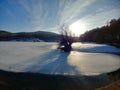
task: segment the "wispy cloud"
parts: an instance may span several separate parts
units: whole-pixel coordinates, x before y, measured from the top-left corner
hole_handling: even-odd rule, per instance
[[[22,19],[26,19],[27,18],[29,22],[28,21],[29,25],[33,25],[30,27],[34,27],[31,29],[38,30],[44,30],[49,31],[47,30],[53,31],[58,30],[60,26],[64,25],[62,24],[68,25],[78,20],[85,22],[87,28],[90,29],[94,27],[103,25],[109,20],[113,18],[116,18],[120,16],[120,10],[113,7],[111,8],[109,8],[112,5],[109,5],[109,7],[106,4],[102,7],[102,1],[103,3],[106,1],[102,0],[99,2],[100,1],[94,0],[6,0],[10,5],[14,7],[10,8],[10,9],[6,7],[6,12],[9,14],[14,15],[12,16],[18,18],[21,16],[25,18]],[[18,9],[22,11],[20,12],[22,12],[20,16],[18,15],[16,14],[19,12],[14,12]],[[11,9],[17,9],[12,11]],[[91,10],[93,9],[94,11]],[[110,0],[112,1],[114,0]],[[22,14],[23,13],[25,14]]]
[[[81,13],[84,12],[86,8],[87,9],[88,6],[91,5],[92,3],[95,2],[95,0],[71,0],[71,1],[65,2],[63,3],[63,0],[61,0],[61,2],[60,2],[60,6],[64,6],[64,9],[63,9],[64,10],[59,13],[61,16],[60,16],[60,24],[67,23],[71,22],[76,16],[79,15],[79,13]],[[61,3],[62,3],[63,5],[61,5]],[[64,4],[67,6],[64,6]],[[61,10],[61,7],[59,8]]]
[[[28,14],[28,15],[31,19],[32,23],[34,24],[35,30],[44,29],[46,27],[50,26],[50,28],[55,28],[59,26],[57,25],[61,25],[67,23],[71,23],[72,21],[79,13],[84,11],[87,7],[88,6],[92,4],[95,0],[56,0],[56,1],[56,4],[55,2],[52,2],[53,1],[55,1],[55,0],[53,0],[51,1],[51,3],[50,2],[46,2],[41,0],[19,0],[20,5],[21,4]],[[53,25],[51,24],[52,22],[53,24]],[[52,9],[55,8],[57,9]],[[51,6],[52,5],[54,6]]]
[[[93,28],[100,27],[106,24],[108,23],[106,22],[108,22],[112,19],[114,19],[112,18],[118,19],[118,18],[120,15],[120,9],[113,9],[109,11],[105,11],[97,13],[94,15],[90,15],[92,14],[87,15],[79,20],[82,21],[86,24],[87,28],[87,30],[89,30]]]
[[[46,28],[48,28],[52,26],[52,22],[53,24],[55,23],[57,19],[56,16],[57,18],[57,13],[55,13],[59,10],[54,10],[58,7],[57,3],[53,2],[53,4],[51,0],[51,2],[46,0],[47,1],[41,0],[20,0],[19,3],[21,4],[28,14],[28,15],[30,18],[31,22],[34,26],[34,30],[44,30],[42,29],[46,30]],[[56,0],[52,0],[54,1]]]
[[[27,15],[29,18],[34,27],[35,30],[39,29],[38,30],[42,27],[41,26],[43,21],[41,21],[45,18],[43,17],[42,16],[42,7],[40,6],[42,6],[39,0],[34,0],[34,3],[33,0],[19,0],[19,3],[24,9],[27,13]]]

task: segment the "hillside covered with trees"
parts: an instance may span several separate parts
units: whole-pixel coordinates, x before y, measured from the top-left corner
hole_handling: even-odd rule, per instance
[[[86,32],[80,36],[80,41],[83,42],[90,42],[103,43],[113,45],[120,47],[120,18],[118,19],[113,19],[108,23],[106,24],[108,25],[98,28],[96,28],[92,30]]]
[[[57,41],[59,36],[58,34],[51,32],[42,31],[30,32],[22,32],[14,33],[2,30],[0,30],[0,41],[31,41],[29,40],[33,41],[38,42],[42,40],[45,41],[49,41],[47,42],[52,41]]]

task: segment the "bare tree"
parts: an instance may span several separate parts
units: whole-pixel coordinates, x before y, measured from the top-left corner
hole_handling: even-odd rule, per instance
[[[72,50],[72,46],[71,46],[74,40],[73,41],[74,38],[72,33],[69,29],[69,28],[64,27],[64,25],[63,25],[60,32],[61,36],[59,44],[58,49],[62,50],[66,52],[70,52]]]

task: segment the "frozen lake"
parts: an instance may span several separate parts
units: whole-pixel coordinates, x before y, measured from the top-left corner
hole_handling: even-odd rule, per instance
[[[9,77],[12,82],[16,83],[18,80],[17,85],[26,85],[26,81],[28,86],[36,85],[42,89],[49,90],[49,89],[54,90],[58,89],[61,90],[89,90],[93,90],[100,87],[107,85],[119,79],[120,79],[120,57],[119,55],[109,54],[107,53],[120,53],[120,49],[110,46],[97,44],[87,43],[81,44],[83,43],[75,43],[71,46],[73,46],[73,50],[69,53],[61,52],[63,51],[56,50],[57,46],[57,43],[50,43],[42,42],[38,43],[28,42],[0,42],[0,70],[10,71],[15,72],[26,72],[21,74],[19,73],[14,73],[9,72],[5,74],[0,71],[0,77],[5,78],[5,80]],[[26,73],[27,72],[32,72],[32,74]],[[22,83],[19,82],[21,81]]]
[[[21,43],[23,42],[0,42],[0,69],[9,71],[20,72],[34,72],[46,74],[63,75],[78,75],[87,76],[100,75],[100,74],[112,72],[119,69],[120,67],[120,56],[111,54],[103,53],[100,52],[116,53],[120,53],[120,49],[110,46],[105,45],[85,43],[85,44],[78,43],[74,43],[73,46],[73,51],[72,51],[69,53],[67,53],[56,50],[57,44],[55,43],[49,43],[43,42],[37,43],[27,42]],[[95,53],[90,53],[93,52]]]

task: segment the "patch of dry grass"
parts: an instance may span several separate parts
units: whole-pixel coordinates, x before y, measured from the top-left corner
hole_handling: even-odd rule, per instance
[[[111,84],[101,88],[95,90],[120,90],[120,80],[117,81]]]

